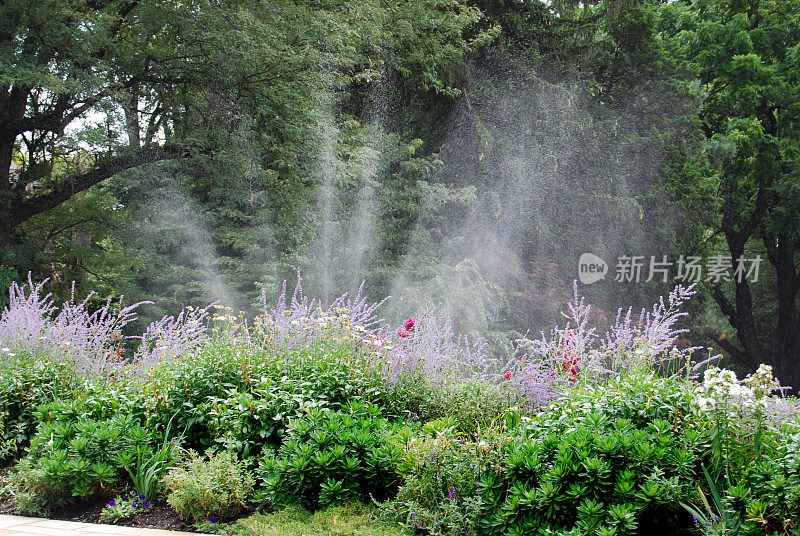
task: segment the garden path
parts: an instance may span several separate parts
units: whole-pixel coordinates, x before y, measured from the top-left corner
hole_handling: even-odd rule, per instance
[[[36,535],[43,536],[188,536],[194,533],[120,526],[44,519],[6,515],[0,515],[0,536],[32,536]]]

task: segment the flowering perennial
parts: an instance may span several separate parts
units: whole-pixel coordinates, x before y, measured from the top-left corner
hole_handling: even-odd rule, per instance
[[[695,292],[693,287],[676,286],[666,299],[660,298],[650,311],[643,309],[635,321],[630,307],[624,315],[620,308],[614,325],[601,337],[589,323],[592,306],[579,296],[576,281],[573,288],[573,300],[568,304],[567,325],[554,328],[548,337],[543,332],[539,339],[522,339],[517,342],[517,353],[505,366],[501,378],[526,395],[534,406],[545,405],[559,398],[581,380],[591,381],[617,374],[651,369],[655,365],[669,361],[685,359],[698,348],[677,349],[674,344],[677,338],[687,330],[675,328],[676,323],[687,314],[679,309]],[[708,362],[704,361],[691,367],[696,371]]]
[[[29,273],[27,286],[13,283],[9,290],[9,303],[0,316],[0,346],[32,352],[40,349],[44,349],[73,363],[80,373],[108,377],[119,366],[120,344],[123,338],[122,331],[125,326],[136,319],[136,309],[148,301],[122,307],[122,297],[116,304],[109,299],[105,305],[94,311],[89,311],[88,302],[95,294],[91,293],[81,302],[75,301],[74,288],[70,299],[57,308],[49,294],[44,294],[43,289],[48,280],[35,284]],[[9,355],[15,353],[10,350],[2,353]]]
[[[563,328],[555,328],[548,337],[518,340],[516,353],[503,365],[486,357],[484,344],[455,334],[451,320],[432,310],[406,319],[399,328],[393,329],[375,314],[382,302],[368,303],[362,287],[352,299],[346,293],[326,308],[303,295],[300,275],[290,298],[285,283],[275,307],[269,307],[262,293],[263,314],[248,323],[243,313],[235,317],[230,309],[217,304],[198,309],[188,307],[177,316],[167,316],[150,324],[141,336],[139,348],[129,357],[121,345],[123,328],[136,318],[137,304],[125,307],[110,301],[93,313],[86,306],[91,295],[78,304],[73,297],[58,309],[43,291],[44,283],[12,284],[9,304],[0,317],[0,358],[13,356],[17,351],[42,349],[71,362],[85,375],[110,381],[124,374],[144,377],[150,368],[182,357],[218,337],[245,350],[283,351],[332,343],[354,345],[359,355],[391,385],[414,377],[436,384],[479,377],[510,395],[524,397],[533,408],[556,401],[581,382],[592,382],[617,374],[651,369],[659,363],[690,357],[695,348],[677,349],[674,341],[685,331],[674,326],[686,314],[679,309],[696,291],[680,285],[633,321],[632,310],[619,310],[615,323],[602,338],[589,323],[591,308],[574,288],[574,299],[569,303],[568,322]],[[698,408],[711,409],[726,397],[779,414],[786,413],[784,406],[764,402],[778,386],[766,364],[740,383],[733,372],[709,368],[698,391]],[[691,365],[696,371],[707,362]],[[285,359],[295,359],[289,351]]]
[[[719,368],[712,366],[705,370],[702,384],[697,387],[697,404],[700,411],[712,410],[718,407],[728,407],[731,402],[736,402],[735,407],[747,409],[752,408],[764,409],[768,405],[770,396],[780,386],[772,374],[772,367],[762,363],[755,373],[739,381],[734,371]]]

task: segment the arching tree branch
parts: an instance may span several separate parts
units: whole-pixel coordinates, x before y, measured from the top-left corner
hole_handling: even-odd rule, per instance
[[[121,155],[101,161],[92,169],[85,173],[76,175],[62,182],[56,187],[46,193],[23,200],[12,210],[14,224],[17,225],[38,214],[54,208],[79,193],[125,170],[174,157],[179,154],[175,147],[150,146],[134,152]]]

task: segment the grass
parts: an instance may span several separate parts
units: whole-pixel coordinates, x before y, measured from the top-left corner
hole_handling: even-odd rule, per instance
[[[298,507],[290,507],[272,514],[256,514],[248,518],[237,521],[233,527],[233,533],[238,535],[259,536],[400,536],[405,534],[400,527],[394,527],[381,522],[376,519],[374,507],[356,503],[348,503],[312,513]]]

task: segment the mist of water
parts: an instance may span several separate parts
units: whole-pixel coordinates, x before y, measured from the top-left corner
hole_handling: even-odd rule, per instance
[[[202,286],[199,299],[215,301],[224,306],[230,307],[236,311],[241,310],[241,305],[235,293],[225,280],[220,263],[220,257],[211,237],[207,224],[198,217],[201,212],[196,202],[181,190],[177,181],[171,181],[165,194],[154,201],[151,207],[152,215],[161,222],[161,226],[174,231],[175,236],[170,236],[168,240],[181,244],[180,252],[173,255],[171,261],[173,265],[196,269],[199,275]]]
[[[337,138],[338,132],[333,115],[331,99],[329,95],[318,98],[317,110],[317,129],[319,137],[319,153],[317,157],[317,173],[320,180],[320,184],[317,204],[319,208],[321,225],[319,231],[318,245],[315,249],[315,255],[317,263],[316,269],[320,280],[323,301],[328,304],[332,300],[334,291],[334,275],[333,270],[335,239],[335,223],[334,219],[336,198]]]
[[[323,92],[317,97],[317,128],[319,145],[316,157],[316,172],[318,187],[316,204],[319,223],[316,240],[312,248],[313,263],[306,275],[317,282],[323,301],[327,303],[342,293],[355,291],[369,275],[370,262],[380,246],[380,230],[377,226],[378,219],[380,178],[386,172],[384,152],[385,126],[388,121],[388,112],[385,83],[381,82],[376,85],[373,103],[367,115],[367,129],[370,136],[355,154],[350,154],[344,163],[339,152],[344,146],[342,128],[335,118],[336,104],[331,94]]]
[[[404,240],[404,250],[387,287],[393,297],[384,314],[394,321],[434,306],[453,318],[461,332],[537,332],[561,321],[560,310],[571,297],[573,280],[577,278],[577,260],[584,251],[604,257],[612,269],[607,279],[582,290],[595,302],[608,304],[610,312],[621,304],[647,304],[664,291],[663,286],[615,283],[613,270],[618,255],[667,255],[678,213],[667,202],[658,207],[658,218],[643,217],[654,209],[642,202],[659,179],[662,159],[650,133],[671,111],[635,103],[614,103],[613,110],[597,110],[597,99],[579,84],[551,83],[515,71],[500,60],[490,59],[471,71],[464,94],[455,102],[444,124],[437,126],[427,151],[436,151],[444,164],[432,177],[427,177],[419,216]],[[326,302],[370,277],[375,266],[388,266],[381,222],[382,184],[391,174],[384,151],[396,114],[393,90],[385,78],[376,88],[362,123],[370,125],[370,138],[360,145],[342,141],[348,133],[331,94],[323,92],[318,99],[317,208],[319,226],[306,276],[316,282]],[[600,309],[595,313],[601,321],[614,314]],[[643,95],[657,104],[657,95]]]
[[[657,181],[661,159],[647,133],[659,119],[620,104],[602,125],[594,123],[597,113],[589,114],[593,102],[580,85],[568,86],[530,80],[523,84],[506,83],[520,76],[501,65],[489,65],[475,71],[468,87],[476,92],[463,95],[451,116],[442,136],[440,156],[445,163],[433,181],[464,189],[475,187],[475,198],[466,213],[448,218],[447,208],[439,216],[440,249],[425,243],[432,225],[423,218],[416,224],[402,268],[392,287],[395,300],[410,309],[442,304],[446,312],[462,322],[465,331],[545,329],[559,320],[559,308],[571,298],[572,280],[577,278],[577,260],[582,252],[594,252],[608,261],[612,272],[607,279],[586,290],[596,300],[610,305],[648,303],[664,289],[613,282],[615,258],[622,255],[670,254],[667,237],[676,224],[674,212],[662,212],[656,226],[647,223],[640,200]],[[421,270],[419,259],[433,255],[440,262]],[[514,318],[503,318],[502,308],[515,312]],[[498,303],[507,295],[512,304]]]

